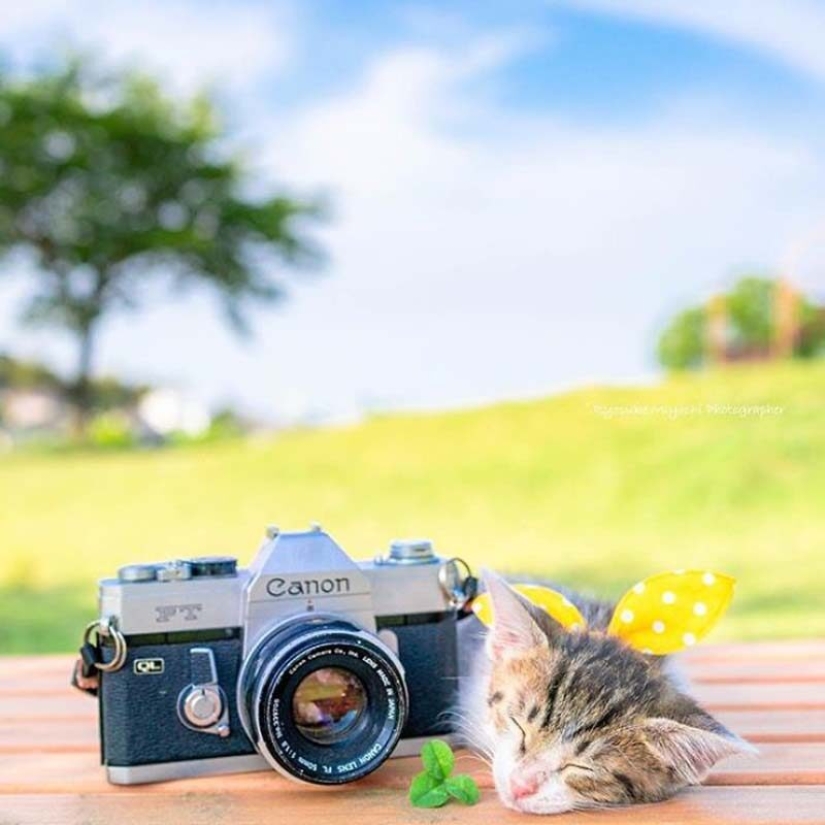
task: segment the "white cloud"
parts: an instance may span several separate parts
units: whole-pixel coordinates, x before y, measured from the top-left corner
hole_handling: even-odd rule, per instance
[[[25,4],[4,4],[0,11],[0,51],[5,51],[17,63],[26,64],[34,57],[41,60],[56,49],[83,49],[107,62],[118,64],[136,64],[159,74],[174,88],[187,93],[213,82],[231,91],[253,87],[259,81],[283,71],[290,57],[292,20],[284,4],[243,4],[222,0],[213,0],[208,5],[194,0],[144,0],[140,4],[123,0],[81,0],[69,4],[55,0],[32,0]]]
[[[447,404],[540,393],[575,382],[636,377],[651,369],[652,331],[670,308],[720,285],[738,265],[777,263],[790,242],[815,223],[825,182],[825,166],[802,136],[792,139],[727,121],[714,105],[704,116],[697,100],[675,101],[634,126],[595,127],[565,122],[548,113],[510,111],[476,93],[484,77],[533,44],[516,33],[468,40],[464,48],[394,48],[372,59],[351,86],[252,124],[272,175],[305,188],[329,187],[337,205],[336,220],[325,233],[332,259],[328,278],[298,291],[284,313],[261,315],[254,347],[238,346],[221,326],[206,298],[161,307],[106,328],[103,368],[148,378],[186,376],[186,384],[213,398],[237,397],[269,413],[290,396],[344,411],[369,398],[418,405]]]
[[[675,302],[696,299],[728,280],[733,266],[775,264],[791,239],[816,213],[825,174],[821,160],[804,144],[722,121],[715,110],[703,121],[692,99],[683,118],[674,102],[666,112],[637,126],[595,130],[536,115],[522,117],[469,97],[463,84],[477,62],[472,48],[457,56],[429,49],[397,49],[373,62],[355,89],[311,104],[272,134],[271,155],[276,172],[306,186],[330,184],[342,211],[328,236],[333,262],[330,279],[295,303],[266,336],[265,345],[281,383],[337,398],[366,395],[373,385],[394,398],[444,401],[535,392],[570,381],[637,375],[650,366],[651,332]],[[297,362],[278,360],[275,352],[291,352],[304,340]],[[486,53],[498,53],[487,40]]]
[[[564,6],[578,10],[589,10],[613,16],[629,17],[703,32],[723,39],[736,41],[759,50],[820,80],[825,80],[825,49],[822,44],[825,30],[825,6],[818,0],[550,0],[551,6]]]

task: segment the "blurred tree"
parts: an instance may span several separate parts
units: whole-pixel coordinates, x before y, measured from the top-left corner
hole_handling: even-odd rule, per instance
[[[726,360],[769,357],[776,332],[776,297],[777,281],[769,277],[748,276],[739,280],[728,294],[722,296],[725,316],[724,345]],[[657,347],[657,356],[660,364],[667,369],[678,370],[700,367],[705,363],[707,353],[708,307],[702,306],[684,310],[677,314],[660,335]],[[810,357],[821,353],[825,347],[825,308],[819,307],[803,296],[798,296],[800,325],[791,353],[796,357]]]
[[[704,344],[706,320],[704,308],[692,308],[679,313],[662,333],[658,343],[657,353],[660,364],[668,369],[677,370],[693,368],[701,366],[705,353]]]
[[[825,307],[812,304],[806,301],[802,305],[800,312],[801,323],[796,348],[797,357],[805,358],[822,357],[825,353]]]
[[[227,156],[212,104],[202,96],[182,103],[163,95],[156,82],[137,74],[105,76],[74,61],[55,72],[26,80],[0,79],[0,254],[23,248],[33,255],[38,273],[22,317],[26,322],[59,325],[77,338],[78,360],[70,394],[82,430],[93,402],[90,379],[100,322],[118,309],[133,309],[146,297],[149,278],[164,275],[175,286],[204,285],[216,291],[233,327],[244,332],[244,310],[250,301],[273,301],[285,296],[283,270],[318,259],[318,251],[301,234],[302,222],[319,217],[317,205],[270,192],[251,194],[253,180],[237,158]]]
[[[768,278],[749,276],[738,281],[728,295],[726,303],[731,344],[736,349],[744,352],[751,351],[768,352],[774,335],[774,295],[777,281]]]

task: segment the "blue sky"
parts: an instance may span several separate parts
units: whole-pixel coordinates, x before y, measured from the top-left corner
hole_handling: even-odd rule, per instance
[[[330,258],[322,275],[296,285],[283,308],[256,312],[252,341],[238,341],[224,326],[209,295],[159,301],[138,315],[115,317],[103,330],[100,370],[177,386],[212,403],[230,400],[269,418],[325,411],[344,417],[363,406],[440,407],[543,394],[581,383],[647,380],[656,373],[652,353],[656,331],[675,307],[701,299],[745,269],[783,268],[808,289],[824,294],[825,208],[825,49],[825,3],[802,0],[563,0],[519,3],[235,2],[80,0],[72,4],[33,0],[23,8],[0,10],[0,50],[13,68],[24,71],[65,47],[88,49],[106,63],[148,67],[180,95],[209,84],[223,103],[233,140],[255,160],[256,176],[330,198],[335,219],[322,233]],[[29,274],[8,269],[0,285],[0,347],[68,366],[72,358],[69,343],[54,334],[22,330],[14,320]]]

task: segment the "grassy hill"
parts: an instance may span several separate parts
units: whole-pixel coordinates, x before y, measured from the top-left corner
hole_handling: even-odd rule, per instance
[[[153,452],[55,455],[14,454],[0,458],[0,650],[64,650],[74,647],[83,623],[95,614],[96,579],[126,562],[228,552],[248,563],[267,522],[295,528],[317,519],[356,557],[369,557],[398,535],[429,535],[444,554],[461,555],[473,565],[539,573],[614,597],[636,580],[660,569],[699,566],[723,569],[740,579],[734,607],[714,638],[823,635],[825,624],[825,365],[753,367],[672,379],[654,388],[590,388],[543,400],[445,414],[385,416],[348,429],[290,433],[280,437]]]

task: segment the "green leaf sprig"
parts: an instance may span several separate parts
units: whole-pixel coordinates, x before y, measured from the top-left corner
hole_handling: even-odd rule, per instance
[[[411,784],[409,796],[411,802],[415,807],[430,808],[441,807],[452,798],[466,805],[473,805],[479,801],[480,793],[475,781],[469,775],[451,775],[456,761],[449,745],[442,740],[434,739],[424,744],[421,751],[421,757],[424,767],[424,771],[415,776]]]

